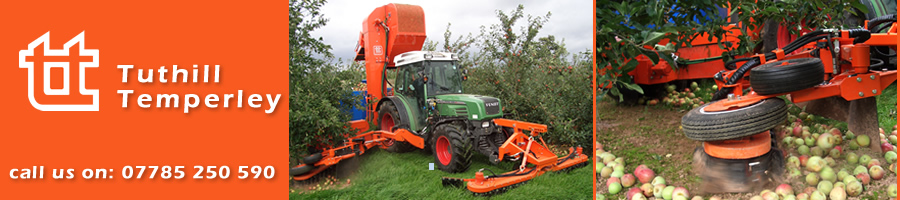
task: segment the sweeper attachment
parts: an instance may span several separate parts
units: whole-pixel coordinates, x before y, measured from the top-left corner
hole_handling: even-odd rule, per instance
[[[779,184],[781,175],[784,171],[784,155],[777,147],[770,130],[787,121],[787,104],[780,96],[785,96],[794,103],[830,99],[850,103],[829,106],[846,113],[853,109],[847,122],[851,131],[859,133],[878,133],[874,97],[897,80],[896,65],[890,66],[888,61],[874,60],[870,55],[870,46],[896,49],[898,39],[896,14],[867,24],[870,29],[888,30],[887,33],[872,33],[865,29],[828,29],[813,31],[798,38],[781,49],[729,63],[740,68],[725,66],[731,70],[718,72],[714,78],[720,90],[713,95],[713,101],[689,111],[682,119],[684,135],[690,139],[702,142],[702,146],[695,151],[693,163],[696,171],[703,179],[703,192],[711,193],[751,192],[770,184]]]
[[[476,173],[474,178],[469,179],[446,177],[442,177],[442,185],[447,186],[464,186],[476,195],[488,196],[504,192],[528,181],[549,171],[558,171],[563,172],[587,165],[588,156],[582,153],[582,147],[570,148],[568,155],[561,158],[549,151],[539,133],[546,132],[546,125],[503,119],[497,119],[493,121],[499,126],[511,128],[515,131],[500,148],[500,157],[510,157],[513,161],[522,160],[517,170],[501,174],[496,174],[488,169],[481,169]],[[485,176],[485,172],[491,173]]]

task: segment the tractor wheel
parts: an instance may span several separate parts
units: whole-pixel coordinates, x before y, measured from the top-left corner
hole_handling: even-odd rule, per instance
[[[296,176],[304,174],[312,170],[314,167],[310,165],[303,165],[303,166],[292,168],[289,170],[289,174],[292,176]]]
[[[392,102],[388,101],[379,107],[378,114],[378,130],[388,131],[391,132],[393,127],[398,125],[402,127],[409,127],[405,124],[397,124],[402,122],[399,117],[400,117],[398,110]],[[396,141],[389,139],[382,144],[388,152],[400,153],[412,151],[414,149],[412,145],[406,142]]]
[[[314,164],[323,158],[322,154],[316,153],[302,159],[302,163],[307,165],[311,165]]]
[[[817,58],[800,58],[794,59],[778,61],[762,65],[750,70],[750,87],[757,93],[763,95],[776,94],[796,91],[806,89],[821,84],[824,80],[824,69],[821,60]]]
[[[463,128],[456,124],[448,123],[439,125],[438,125],[434,133],[432,141],[432,150],[437,164],[440,169],[445,172],[454,173],[466,171],[470,164],[473,153],[472,145],[469,138],[465,137]]]
[[[787,107],[783,100],[778,98],[769,98],[761,101],[749,106],[730,110],[710,112],[702,110],[714,102],[711,102],[690,111],[682,118],[682,128],[686,137],[693,140],[700,141],[711,141],[735,139],[764,132],[771,129],[784,122],[787,116]]]

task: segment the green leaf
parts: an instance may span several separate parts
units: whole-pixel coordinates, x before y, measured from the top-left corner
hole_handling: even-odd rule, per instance
[[[661,39],[665,36],[666,33],[660,32],[650,32],[641,45],[646,45],[654,43],[658,43],[656,42]]]
[[[857,9],[862,12],[861,14],[869,13],[868,12],[868,8],[864,5],[858,1],[849,1],[851,6]]]
[[[641,94],[644,94],[644,92],[640,86],[638,84],[634,83],[629,83],[621,82],[622,85],[629,89],[637,92]]]
[[[658,63],[659,62],[659,58],[658,53],[649,49],[641,48],[641,53],[646,56],[651,60],[654,65]]]
[[[637,59],[630,59],[622,68],[622,74],[624,74],[632,71],[635,69],[639,62],[638,63]]]
[[[659,54],[660,58],[661,58],[666,61],[667,61],[670,66],[672,66],[673,69],[677,69],[675,64],[676,64],[674,60],[671,56],[671,54]]]

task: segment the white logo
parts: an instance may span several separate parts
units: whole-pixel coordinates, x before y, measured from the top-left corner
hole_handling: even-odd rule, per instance
[[[373,49],[374,49],[374,50],[373,54],[376,55],[383,55],[383,47],[380,45],[375,45]]]
[[[492,102],[490,103],[486,103],[486,107],[491,107],[500,105],[499,104],[499,102]]]
[[[85,88],[85,68],[89,67],[94,68],[99,67],[99,49],[85,49],[84,31],[65,43],[64,49],[49,49],[49,45],[50,33],[48,32],[32,42],[28,44],[28,50],[19,50],[19,68],[28,68],[28,95],[31,105],[35,108],[42,111],[99,111],[99,89],[90,90]],[[43,66],[43,91],[45,95],[69,95],[70,87],[70,63],[74,62],[78,63],[79,94],[83,95],[89,95],[93,97],[92,104],[56,104],[50,105],[38,103],[35,98],[34,91],[35,67],[35,62],[25,61],[31,57],[42,57],[48,60],[38,64]],[[50,88],[50,68],[63,68],[63,88],[59,89],[54,89]],[[34,56],[34,50],[39,44],[43,44],[43,55]],[[78,43],[78,55],[69,55],[69,48]],[[90,57],[90,62],[85,62],[77,58],[85,59]],[[60,60],[69,60],[67,61],[58,61]]]

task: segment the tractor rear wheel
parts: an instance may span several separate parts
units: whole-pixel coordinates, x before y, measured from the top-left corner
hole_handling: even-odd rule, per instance
[[[459,125],[451,123],[438,125],[434,133],[432,141],[432,150],[437,164],[440,169],[445,172],[454,173],[466,171],[470,165],[473,152],[471,140],[464,135],[464,129]]]
[[[700,141],[711,141],[735,139],[764,132],[769,130],[784,122],[787,117],[787,107],[783,99],[777,98],[769,98],[748,106],[729,110],[708,112],[703,109],[717,101],[711,102],[690,111],[682,118],[682,128],[686,137],[693,140]]]
[[[824,69],[821,60],[817,58],[798,58],[767,63],[750,70],[750,87],[757,93],[763,95],[776,94],[796,91],[806,89],[821,84],[824,80]]]
[[[399,117],[400,117],[398,110],[392,101],[388,101],[379,107],[378,114],[378,130],[393,132],[392,128],[396,126],[401,127],[408,127],[408,124],[403,124]],[[396,141],[389,139],[383,143],[383,147],[389,152],[400,153],[412,151],[414,149],[412,145],[406,142]]]

